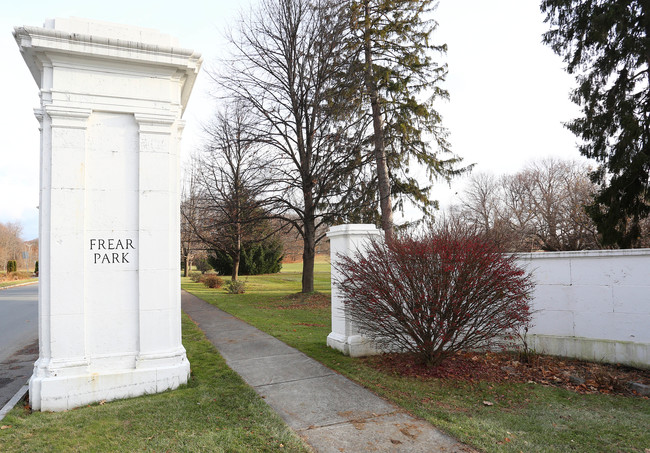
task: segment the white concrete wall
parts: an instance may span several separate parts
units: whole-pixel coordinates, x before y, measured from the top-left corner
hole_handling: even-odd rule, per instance
[[[534,311],[533,326],[529,332],[531,346],[538,352],[608,362],[650,367],[650,249],[616,250],[519,254],[518,260],[532,272],[535,283],[534,296],[531,304]]]

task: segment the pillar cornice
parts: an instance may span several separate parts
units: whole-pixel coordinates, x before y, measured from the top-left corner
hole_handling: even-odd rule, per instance
[[[50,88],[44,77],[44,65],[56,65],[63,55],[67,65],[71,58],[83,61],[88,57],[110,64],[114,62],[127,62],[131,64],[151,68],[165,68],[170,71],[170,77],[181,83],[180,104],[183,113],[202,63],[201,55],[193,50],[157,43],[149,43],[85,33],[70,32],[65,30],[28,26],[14,27],[13,35],[34,78],[39,87],[46,90]]]

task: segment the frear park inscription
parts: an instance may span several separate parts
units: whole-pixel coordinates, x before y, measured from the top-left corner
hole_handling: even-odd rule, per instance
[[[133,243],[133,239],[97,238],[91,238],[89,241],[89,247],[92,254],[92,260],[93,264],[130,264],[129,250],[135,250]]]
[[[173,38],[154,30],[81,19],[55,19],[46,21],[44,27],[15,27],[14,37],[40,91],[41,105],[35,112],[41,127],[40,209],[39,356],[29,383],[30,403],[34,410],[61,411],[99,401],[137,396],[175,388],[187,381],[190,367],[181,340],[179,243],[180,239],[180,139],[184,124],[181,117],[201,65],[200,55],[184,48]]]

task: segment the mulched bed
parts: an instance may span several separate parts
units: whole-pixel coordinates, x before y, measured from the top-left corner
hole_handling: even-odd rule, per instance
[[[583,394],[600,393],[647,397],[640,395],[628,383],[633,382],[650,386],[650,370],[642,370],[624,366],[596,363],[536,354],[529,356],[528,364],[521,361],[516,353],[489,353],[469,352],[456,354],[435,367],[428,367],[419,362],[413,354],[387,354],[366,358],[367,363],[377,369],[390,373],[424,379],[445,379],[469,382],[493,382],[534,383],[551,386],[560,387]]]

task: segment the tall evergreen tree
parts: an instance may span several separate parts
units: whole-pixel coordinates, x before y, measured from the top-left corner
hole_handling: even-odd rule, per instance
[[[572,95],[573,101],[581,106],[583,115],[567,124],[568,128],[581,139],[580,152],[587,157],[595,159],[601,164],[590,176],[601,187],[588,211],[602,235],[603,243],[627,248],[637,244],[641,233],[641,221],[650,214],[650,2],[642,0],[542,0],[541,7],[551,28],[544,36],[544,42],[552,46],[553,50],[564,58],[569,74],[575,74],[578,84]]]
[[[447,66],[434,61],[432,54],[443,55],[446,51],[446,45],[432,45],[429,39],[438,24],[429,17],[436,4],[433,0],[352,0],[350,4],[351,26],[349,41],[352,47],[358,48],[358,59],[353,64],[351,74],[361,74],[363,91],[361,96],[362,108],[372,119],[371,145],[373,150],[376,172],[375,177],[381,211],[381,225],[389,239],[393,233],[392,200],[395,196],[400,205],[406,197],[428,215],[436,203],[429,198],[430,185],[421,185],[417,178],[409,174],[409,167],[413,160],[425,167],[428,177],[449,179],[465,170],[457,166],[461,159],[451,154],[446,131],[441,125],[441,118],[434,105],[435,101],[448,98],[448,92],[441,87],[447,72]]]

